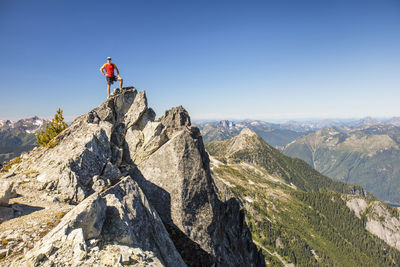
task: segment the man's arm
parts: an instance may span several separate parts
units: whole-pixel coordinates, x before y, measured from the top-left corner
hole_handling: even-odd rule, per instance
[[[105,68],[105,64],[100,68],[100,72],[104,75],[106,75],[103,71]]]
[[[117,75],[119,76],[119,71],[116,65],[114,64],[113,64],[116,71],[117,71]]]

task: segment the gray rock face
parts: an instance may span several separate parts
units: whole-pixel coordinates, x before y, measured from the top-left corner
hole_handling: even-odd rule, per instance
[[[49,233],[30,251],[25,256],[24,261],[15,263],[36,266],[92,266],[97,264],[101,266],[120,266],[137,263],[147,264],[151,266],[186,266],[176,249],[160,219],[155,211],[149,204],[145,196],[136,183],[129,177],[125,177],[117,184],[101,194],[95,193],[87,198],[67,214],[57,226]]]
[[[190,118],[188,113],[182,106],[178,106],[178,107],[173,108],[170,110],[166,111],[164,115],[160,120],[163,125],[167,128],[169,133],[181,129],[185,126],[190,126],[191,124]]]
[[[97,238],[100,234],[105,218],[105,209],[106,207],[104,199],[100,198],[98,194],[94,194],[86,199],[64,217],[60,223],[38,243],[36,244],[34,248],[25,255],[26,263],[33,266],[41,265],[46,266],[51,266],[52,264],[63,263],[73,265],[79,265],[87,253],[87,245],[85,241],[90,238]]]
[[[376,203],[373,207],[374,215],[368,216],[366,224],[366,229],[370,232],[374,234],[384,241],[389,245],[400,251],[400,216],[395,217],[381,204]]]
[[[41,172],[37,179],[45,186],[52,184],[55,192],[59,191],[59,199],[74,202],[79,202],[99,188],[97,184],[108,186],[115,181],[121,175],[118,168],[122,161],[125,134],[127,125],[131,126],[137,124],[142,115],[147,111],[147,100],[144,92],[137,93],[136,89],[128,89],[108,100],[90,112],[76,119],[71,126],[58,136],[59,144],[53,149],[42,149],[29,154],[30,164],[24,167]]]
[[[145,161],[138,165],[138,170],[134,176],[160,215],[163,220],[177,236],[177,238],[187,238],[188,243],[194,242],[190,251],[192,251],[196,248],[201,257],[196,256],[197,260],[202,259],[208,264],[213,261],[211,255],[213,246],[211,236],[208,230],[212,226],[213,210],[213,202],[215,202],[211,180],[207,179],[206,174],[202,166],[203,162],[200,154],[194,142],[188,142],[192,137],[188,131],[183,130],[175,135],[164,145],[154,153]],[[182,244],[182,249],[189,246]]]
[[[214,264],[218,266],[264,266],[264,260],[252,242],[250,233],[244,221],[244,215],[236,199],[231,199],[225,203],[221,202],[216,195],[216,189],[211,178],[209,167],[209,161],[197,128],[190,128],[176,132],[169,141],[154,153],[144,162],[138,165],[138,170],[134,176],[162,218],[185,262],[193,266],[209,266]],[[174,125],[178,129],[186,125]]]
[[[7,206],[8,204],[9,199],[16,196],[16,193],[14,189],[13,188],[13,184],[7,181],[0,181],[0,206]]]
[[[240,206],[236,199],[220,200],[210,172],[208,155],[205,151],[199,129],[191,126],[189,113],[181,106],[168,111],[156,122],[154,110],[147,107],[146,93],[129,88],[112,97],[90,112],[76,119],[69,128],[58,136],[59,144],[51,149],[38,149],[24,155],[21,163],[12,170],[34,170],[38,172],[37,178],[42,184],[42,189],[62,200],[80,204],[65,217],[26,257],[26,262],[44,265],[59,264],[63,258],[70,259],[73,264],[95,264],[114,265],[131,263],[138,259],[150,259],[153,265],[182,266],[186,264],[190,266],[265,266],[263,256],[253,243]]]
[[[355,215],[360,218],[364,215],[366,217],[366,221],[365,228],[371,233],[377,236],[384,241],[389,245],[400,251],[400,215],[399,217],[400,208],[395,208],[397,209],[396,216],[390,213],[387,207],[378,201],[372,201],[369,203],[363,199],[354,197],[348,200],[347,200],[346,204],[350,210],[354,211]]]

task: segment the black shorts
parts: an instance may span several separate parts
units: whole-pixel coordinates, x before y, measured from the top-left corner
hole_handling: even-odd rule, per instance
[[[106,76],[107,84],[108,84],[112,85],[114,81],[117,81],[118,80],[116,76],[110,76],[112,77]]]

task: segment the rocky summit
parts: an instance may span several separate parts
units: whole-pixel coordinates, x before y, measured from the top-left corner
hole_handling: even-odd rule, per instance
[[[34,243],[21,251],[5,258],[7,264],[14,266],[243,266],[265,266],[264,257],[254,244],[239,200],[233,197],[222,197],[210,173],[209,158],[205,150],[199,129],[192,126],[189,115],[183,107],[172,108],[156,121],[154,112],[147,104],[146,94],[130,87],[113,96],[91,111],[79,117],[65,130],[56,137],[59,144],[52,148],[38,148],[21,156],[21,161],[12,166],[2,179],[15,183],[17,192],[21,196],[38,193],[46,196],[48,203],[55,203],[69,212],[58,216],[60,221],[49,226],[47,232],[37,236]],[[40,212],[43,218],[52,204]],[[10,223],[12,219],[2,224]]]

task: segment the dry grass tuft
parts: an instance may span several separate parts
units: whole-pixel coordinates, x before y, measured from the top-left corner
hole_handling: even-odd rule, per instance
[[[9,161],[4,163],[4,165],[0,170],[0,172],[8,172],[11,168],[12,166],[21,162],[21,158],[19,157],[17,157]]]
[[[59,211],[56,215],[57,218],[59,219],[63,218],[66,213],[65,211]]]
[[[54,221],[53,221],[49,221],[46,223],[49,228],[53,228],[59,223]]]
[[[26,175],[27,175],[27,176],[36,174],[40,173],[36,170],[28,170],[22,173]]]
[[[7,246],[8,242],[8,240],[4,238],[2,238],[1,243],[3,246]]]

